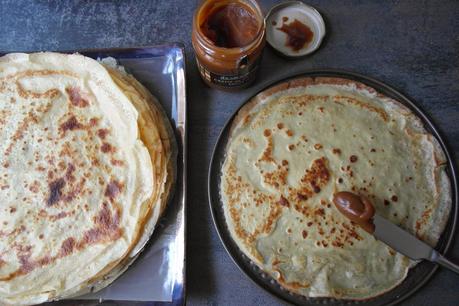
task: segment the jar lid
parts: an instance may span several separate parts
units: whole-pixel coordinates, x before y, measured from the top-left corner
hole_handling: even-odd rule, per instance
[[[325,24],[321,14],[314,8],[299,1],[288,1],[279,4],[271,8],[266,17],[266,38],[268,43],[276,50],[285,56],[294,58],[304,56],[313,52],[318,49],[326,33]]]

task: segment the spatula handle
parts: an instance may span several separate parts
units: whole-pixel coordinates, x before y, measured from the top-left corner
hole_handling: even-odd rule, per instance
[[[432,255],[432,261],[444,267],[449,269],[454,272],[459,274],[459,265],[456,264],[447,259],[443,256],[439,254],[439,253],[435,251]]]

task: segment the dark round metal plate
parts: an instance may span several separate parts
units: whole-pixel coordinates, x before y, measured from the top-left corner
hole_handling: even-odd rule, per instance
[[[398,286],[392,290],[379,296],[365,300],[342,300],[330,298],[309,298],[294,293],[284,288],[271,276],[265,273],[242,252],[231,237],[225,218],[219,191],[221,170],[225,155],[225,149],[228,141],[230,128],[233,119],[239,110],[240,107],[226,123],[218,139],[213,152],[208,177],[208,193],[212,217],[220,238],[229,254],[237,266],[252,280],[258,285],[275,296],[291,303],[302,305],[369,305],[376,306],[397,304],[412,294],[428,281],[437,269],[436,265],[426,261],[422,261],[409,271],[407,278]],[[454,234],[458,215],[458,191],[455,168],[447,147],[439,132],[427,115],[410,99],[395,89],[377,80],[361,75],[344,71],[330,70],[315,70],[304,72],[298,75],[291,76],[272,83],[264,88],[260,92],[279,84],[296,78],[307,77],[337,77],[361,82],[373,88],[382,94],[395,99],[409,108],[422,120],[427,131],[437,138],[447,158],[447,172],[451,181],[452,197],[452,207],[448,223],[437,245],[436,249],[443,254],[448,250]]]

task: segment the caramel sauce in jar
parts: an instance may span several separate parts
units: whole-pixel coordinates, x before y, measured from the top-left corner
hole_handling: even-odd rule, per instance
[[[192,34],[192,44],[195,52],[197,64],[202,78],[207,85],[224,90],[233,90],[246,87],[254,81],[261,59],[262,53],[265,43],[265,22],[260,8],[255,0],[206,0],[199,6],[194,16]]]

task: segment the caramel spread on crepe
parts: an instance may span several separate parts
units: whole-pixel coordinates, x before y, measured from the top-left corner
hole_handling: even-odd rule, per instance
[[[298,79],[275,86],[259,94],[241,109],[233,122],[222,168],[220,190],[227,224],[233,238],[243,252],[284,287],[301,295],[312,297],[331,297],[343,299],[367,299],[384,293],[401,282],[415,263],[391,249],[343,215],[333,203],[333,195],[341,191],[352,191],[369,199],[377,213],[419,237],[431,245],[435,245],[447,221],[451,203],[450,183],[444,168],[445,157],[435,138],[425,131],[419,119],[403,105],[358,82],[337,78],[318,78]]]
[[[359,225],[370,234],[374,233],[375,227],[372,220],[374,215],[375,211],[373,206],[371,202],[366,198],[350,192],[342,191],[333,195],[333,202],[339,211],[353,222]]]
[[[142,86],[123,75],[113,76],[98,62],[84,56],[53,53],[21,54],[15,53],[0,58],[0,159],[0,224],[0,304],[34,304],[85,293],[92,288],[99,289],[113,281],[130,263],[148,231],[152,230],[163,208],[173,180],[171,138],[167,131],[168,124],[153,105],[149,107],[152,97],[145,94]]]

